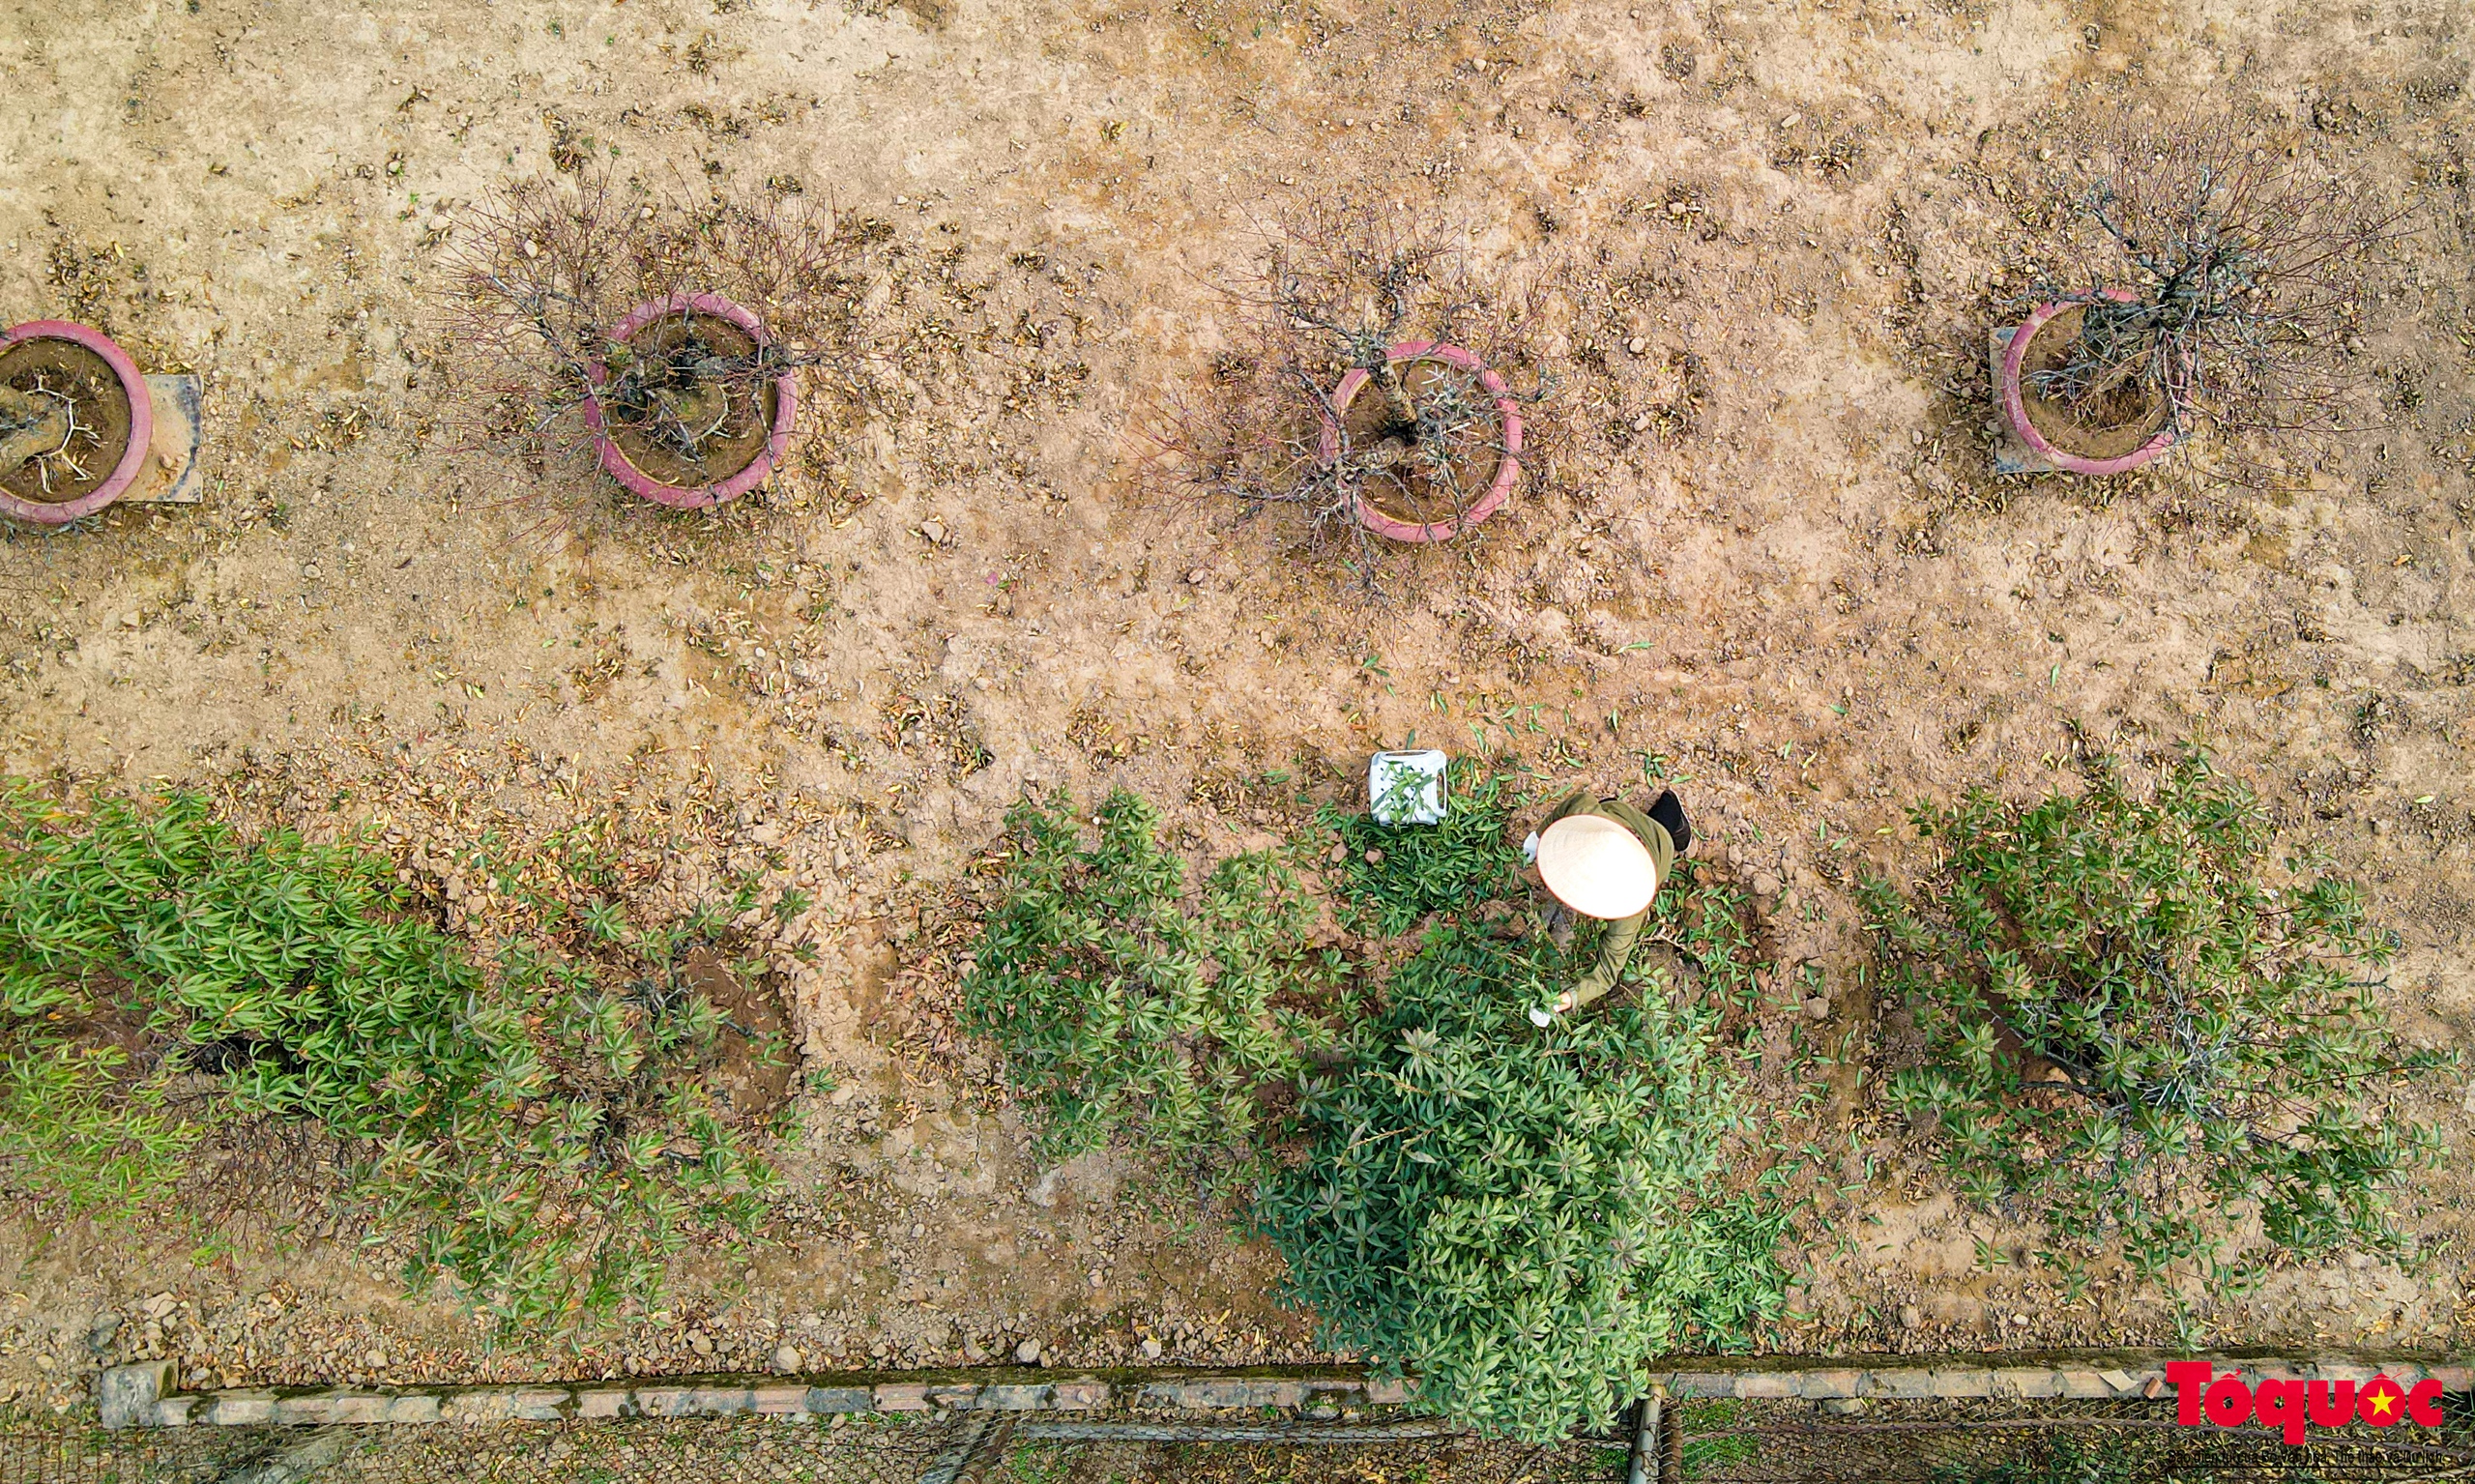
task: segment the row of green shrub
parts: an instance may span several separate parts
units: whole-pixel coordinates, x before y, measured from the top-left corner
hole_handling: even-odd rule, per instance
[[[1633,992],[1541,1030],[1526,1019],[1572,972],[1519,890],[1513,779],[1457,768],[1450,824],[1405,830],[1326,809],[1297,848],[1224,859],[1192,891],[1149,805],[1120,793],[1086,821],[1063,796],[1027,800],[1007,816],[1009,863],[964,987],[969,1019],[1003,1047],[1056,1155],[1123,1140],[1214,1171],[1289,1259],[1291,1298],[1320,1315],[1328,1340],[1414,1371],[1456,1416],[1537,1438],[1609,1419],[1660,1352],[1747,1345],[1782,1306],[1787,1210],[1756,1169],[1772,1160],[1745,1088],[1758,965],[1750,915],[1734,888],[1682,861],[1650,931],[1691,965],[1696,993],[1645,966]],[[773,1176],[713,1091],[717,1014],[678,973],[679,949],[721,916],[640,936],[604,901],[479,958],[424,917],[377,852],[237,831],[195,795],[70,805],[16,784],[0,791],[0,1186],[67,1210],[114,1215],[171,1210],[202,1144],[247,1149],[254,1119],[323,1130],[349,1164],[348,1207],[418,1285],[445,1278],[511,1324],[597,1312],[651,1288],[685,1242],[754,1226]],[[2298,1256],[2400,1243],[2385,1194],[2437,1145],[2382,1100],[2451,1059],[2407,1045],[2383,1021],[2377,986],[2396,941],[2368,922],[2359,889],[2276,845],[2258,800],[2190,752],[2141,789],[2100,761],[2078,790],[2025,802],[1980,793],[1911,816],[1928,856],[1905,882],[1858,872],[1878,999],[1913,1016],[1925,1048],[1886,1088],[1976,1200],[2047,1224],[2058,1264],[2118,1251],[2152,1274],[2181,1266],[2239,1283],[2263,1248],[2229,1237],[2255,1216],[2266,1245]],[[1341,949],[1338,924],[1373,938]]]

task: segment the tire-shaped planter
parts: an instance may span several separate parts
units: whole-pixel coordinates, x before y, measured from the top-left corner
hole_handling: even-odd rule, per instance
[[[24,323],[0,332],[0,356],[24,342],[45,339],[65,340],[93,354],[106,364],[130,404],[127,443],[113,468],[101,484],[76,498],[56,503],[23,498],[0,487],[0,515],[39,525],[61,526],[104,509],[128,490],[142,472],[152,448],[153,409],[147,383],[127,352],[99,331],[74,322],[47,320]]]
[[[1438,361],[1476,373],[1480,387],[1495,400],[1503,432],[1497,469],[1488,489],[1456,519],[1428,523],[1402,521],[1375,508],[1361,492],[1355,497],[1354,513],[1360,524],[1377,535],[1406,542],[1422,543],[1447,540],[1495,514],[1508,500],[1519,478],[1524,425],[1521,410],[1500,375],[1466,348],[1442,342],[1411,339],[1387,347],[1386,362]],[[1371,378],[1365,367],[1354,367],[1344,375],[1320,412],[1319,459],[1327,467],[1339,458],[1342,430],[1339,420]]]
[[[2035,335],[2056,315],[2084,306],[2085,300],[2042,303],[2012,335],[2002,363],[2000,392],[2004,416],[2022,441],[2060,470],[2088,477],[2125,473],[2153,461],[2174,445],[2176,434],[2171,416],[2157,433],[2133,451],[2111,458],[2092,458],[2058,449],[2037,427],[2027,412],[2023,387],[2025,357]],[[2104,297],[2119,302],[2132,302],[2137,296],[2127,289],[2104,289]],[[2160,393],[2170,401],[2173,393],[2170,388]]]
[[[794,375],[786,369],[772,381],[774,402],[768,440],[747,465],[716,481],[696,487],[669,484],[640,470],[612,438],[599,399],[595,395],[610,377],[602,362],[595,361],[587,366],[590,386],[585,405],[586,422],[595,433],[600,466],[625,488],[654,502],[677,509],[706,509],[741,496],[764,480],[787,454],[798,405]],[[757,315],[717,294],[683,293],[637,306],[613,327],[610,339],[623,343],[648,327],[672,316],[692,312],[722,319],[745,332],[760,347],[771,342]]]

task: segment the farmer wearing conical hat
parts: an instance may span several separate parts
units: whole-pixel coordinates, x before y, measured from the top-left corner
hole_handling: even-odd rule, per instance
[[[1664,791],[1645,812],[1618,800],[1597,798],[1584,789],[1559,803],[1530,841],[1538,882],[1556,898],[1549,928],[1560,947],[1568,944],[1576,917],[1604,921],[1594,965],[1548,1007],[1529,1011],[1532,1022],[1544,1026],[1557,1014],[1592,1004],[1616,985],[1638,942],[1653,897],[1670,874],[1675,857],[1689,848],[1693,832],[1674,791]]]

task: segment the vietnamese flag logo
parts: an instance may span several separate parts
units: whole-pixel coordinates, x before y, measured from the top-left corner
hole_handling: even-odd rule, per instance
[[[2375,1427],[2385,1427],[2395,1424],[2404,1415],[2405,1390],[2385,1374],[2376,1377],[2359,1391],[2356,1410],[2359,1420]]]

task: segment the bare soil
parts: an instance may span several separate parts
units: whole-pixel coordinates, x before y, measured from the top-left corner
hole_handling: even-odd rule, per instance
[[[681,975],[686,988],[703,998],[720,1013],[723,1023],[719,1037],[721,1065],[713,1082],[735,1115],[749,1121],[769,1115],[789,1096],[796,1073],[795,1039],[778,995],[762,976],[752,982],[736,973],[712,950],[698,947],[684,957]]]
[[[30,774],[197,782],[249,818],[328,838],[366,825],[451,921],[480,933],[512,908],[433,866],[458,844],[606,829],[634,914],[683,909],[751,869],[816,900],[763,942],[806,1059],[776,1244],[699,1258],[664,1308],[601,1336],[496,1345],[444,1294],[412,1298],[348,1230],[100,1232],[18,1210],[0,1225],[0,1383],[47,1402],[104,1358],[160,1352],[234,1382],[597,1372],[975,1358],[1038,1338],[1051,1357],[1244,1360],[1312,1353],[1311,1324],[1277,1306],[1278,1260],[1223,1207],[1122,1155],[1041,1169],[988,1057],[952,1021],[971,914],[1003,809],[1028,786],[1141,789],[1197,858],[1269,841],[1301,817],[1271,766],[1339,798],[1378,746],[1504,747],[1538,771],[1541,796],[1625,786],[1664,756],[1712,863],[1754,887],[1780,966],[1762,1026],[1775,1051],[1827,1050],[1830,1098],[1811,1129],[1835,1154],[1799,1237],[1805,1287],[1770,1344],[1797,1350],[2103,1344],[2172,1335],[2156,1289],[2111,1272],[2075,1299],[2032,1260],[2036,1233],[1961,1202],[1876,1093],[1914,1033],[1871,988],[1849,887],[1857,862],[1905,869],[1904,803],[1983,783],[2024,797],[2068,783],[2079,737],[2140,759],[2196,737],[2259,787],[2290,837],[2359,876],[2403,941],[2388,994],[2413,1037],[2464,1048],[2475,1029],[2475,643],[2470,643],[2469,50],[2460,9],[2424,0],[2332,6],[2102,0],[1522,0],[836,3],[539,0],[413,11],[199,4],[97,13],[23,4],[0,15],[0,306],[102,324],[152,369],[204,376],[208,495],[196,508],[117,508],[80,532],[0,537],[0,767]],[[1986,334],[2044,271],[2024,172],[2040,109],[2212,90],[2259,102],[2305,145],[2420,202],[2425,231],[2368,269],[2379,299],[2347,350],[2382,387],[2384,424],[2301,481],[2260,492],[2195,483],[2176,459],[2114,480],[1994,479]],[[651,179],[826,194],[883,225],[853,317],[888,393],[813,424],[778,480],[718,511],[673,514],[608,498],[546,521],[519,470],[448,449],[424,293],[462,207],[505,178],[594,158]],[[1283,529],[1143,507],[1123,462],[1146,393],[1208,367],[1267,215],[1333,189],[1475,221],[1474,250],[1556,275],[1543,349],[1561,373],[1511,508],[1464,539],[1394,555],[1369,592]],[[2200,1338],[2442,1346],[2466,1340],[2469,1089],[2441,1082],[2379,1111],[2440,1129],[2452,1158],[2403,1196],[2418,1256],[2286,1266],[2245,1295],[2187,1287]]]

